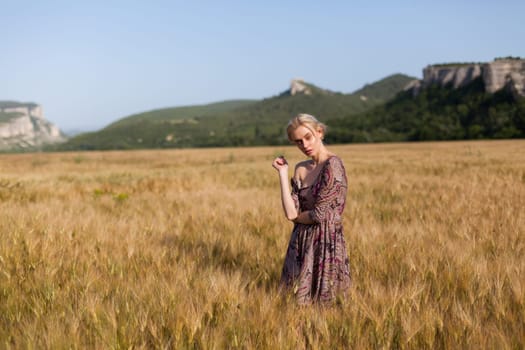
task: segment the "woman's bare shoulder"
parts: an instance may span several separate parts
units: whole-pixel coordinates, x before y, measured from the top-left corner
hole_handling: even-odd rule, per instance
[[[295,168],[296,170],[302,168],[307,169],[312,166],[312,161],[310,160],[304,160],[306,161],[302,161],[296,164]]]
[[[311,166],[312,162],[311,160],[306,160],[300,162],[296,164],[295,169],[294,178],[299,181],[301,181],[305,178],[308,171]]]

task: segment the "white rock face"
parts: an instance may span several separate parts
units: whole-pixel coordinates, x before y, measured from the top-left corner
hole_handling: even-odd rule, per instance
[[[412,91],[412,92],[414,96],[418,94],[421,88],[422,84],[422,80],[418,80],[417,79],[410,81],[403,89],[403,91]]]
[[[58,127],[44,119],[41,106],[30,104],[26,105],[14,102],[15,106],[2,106],[0,102],[0,111],[5,118],[0,118],[0,150],[5,150],[37,147],[42,145],[63,142],[67,139]]]
[[[443,86],[451,84],[455,88],[463,87],[481,75],[482,72],[481,65],[475,63],[475,65],[452,67],[436,67],[432,66],[426,67],[423,71],[423,75],[424,77],[423,82],[425,86],[436,84]]]
[[[304,80],[300,79],[294,79],[291,81],[290,88],[290,94],[293,96],[299,93],[305,94],[310,96],[312,92],[311,89],[306,86]]]
[[[442,86],[451,86],[454,88],[459,88],[468,84],[477,78],[482,77],[486,92],[493,93],[504,88],[509,88],[516,96],[525,96],[525,60],[521,59],[500,59],[484,64],[472,64],[444,66],[428,66],[423,69],[423,79],[419,81],[414,81],[405,87],[405,90],[411,90],[415,96],[424,88],[435,84]]]
[[[499,60],[487,64],[483,72],[483,79],[485,83],[485,87],[487,92],[493,93],[509,85],[518,95],[525,96],[525,60]]]

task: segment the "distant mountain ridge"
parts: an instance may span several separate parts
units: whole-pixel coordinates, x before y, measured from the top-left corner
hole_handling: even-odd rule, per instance
[[[0,149],[14,145],[20,149],[32,149],[46,145],[45,150],[92,150],[242,146],[288,144],[284,129],[288,120],[297,113],[311,113],[329,125],[326,141],[331,143],[443,140],[459,140],[485,138],[525,138],[525,60],[518,57],[503,57],[487,63],[446,63],[430,65],[424,68],[422,80],[396,73],[350,93],[343,93],[322,88],[298,78],[292,80],[288,89],[262,100],[232,100],[200,105],[156,109],[131,115],[116,121],[101,130],[79,134],[62,143],[54,143],[64,139],[63,133],[43,119],[40,106],[33,103],[22,103],[11,101],[0,102],[0,138]]]
[[[96,132],[78,135],[57,148],[63,150],[162,148],[236,146],[287,144],[283,127],[294,114],[305,112],[313,114],[325,121],[336,118],[348,118],[388,101],[415,78],[400,74],[396,74],[364,87],[354,93],[345,94],[320,88],[301,79],[291,80],[290,88],[275,96],[259,100],[237,100],[220,102],[206,105],[158,109],[125,117]]]
[[[439,140],[495,139],[525,138],[525,59],[513,57],[506,57],[487,63],[461,63],[433,65],[423,68],[423,80],[416,80],[408,84],[405,89],[388,102],[351,119],[340,118],[332,121],[333,132],[328,135],[327,140],[338,143],[361,142],[414,141]]]
[[[63,142],[67,139],[57,126],[46,120],[43,115],[42,107],[34,102],[26,103],[14,101],[0,101],[0,151],[23,150],[33,150],[46,145]]]

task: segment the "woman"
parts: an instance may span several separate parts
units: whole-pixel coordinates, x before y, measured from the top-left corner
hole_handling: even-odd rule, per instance
[[[347,184],[345,170],[341,159],[327,149],[323,143],[326,127],[313,116],[306,114],[299,114],[290,121],[287,128],[288,138],[307,156],[312,159],[297,163],[291,183],[291,192],[288,183],[288,163],[283,156],[274,159],[272,166],[279,172],[282,205],[286,216],[294,225],[282,272],[281,285],[292,290],[299,304],[309,304],[313,302],[332,302],[337,295],[346,291],[350,285],[349,262],[342,227],[342,215],[345,203]]]

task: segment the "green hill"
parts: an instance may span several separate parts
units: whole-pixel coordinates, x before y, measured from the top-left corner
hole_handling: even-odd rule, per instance
[[[390,76],[372,84],[368,84],[359,90],[353,93],[356,95],[363,96],[367,98],[373,98],[383,100],[389,100],[395,96],[399,92],[411,81],[416,78],[410,78],[408,80],[406,75],[400,74],[395,74]]]
[[[385,104],[377,107],[351,119],[340,118],[331,122],[332,132],[327,135],[327,141],[337,143],[362,142],[445,140],[515,138],[525,138],[525,98],[516,96],[506,88],[492,94],[485,92],[484,84],[480,76],[464,87],[455,89],[451,86],[443,87],[435,85],[427,87],[414,97],[411,91],[400,92],[397,96]]]
[[[137,122],[145,120],[155,121],[166,120],[178,120],[191,119],[197,117],[201,118],[202,117],[211,116],[233,110],[256,102],[256,100],[230,100],[228,101],[220,102],[203,105],[178,107],[159,109],[128,116],[108,126],[107,128],[120,127],[124,125],[130,125]]]
[[[348,95],[319,88],[312,84],[304,83],[309,89],[309,94],[301,93],[293,94],[288,90],[275,96],[261,100],[244,100],[228,101],[204,105],[160,109],[133,115],[119,120],[100,131],[78,135],[58,147],[61,150],[127,149],[148,148],[168,148],[282,144],[287,142],[284,131],[285,124],[295,114],[305,112],[318,116],[323,121],[351,119],[356,115],[388,101],[414,78],[399,74],[395,74]]]

